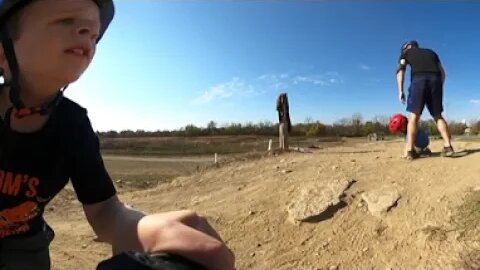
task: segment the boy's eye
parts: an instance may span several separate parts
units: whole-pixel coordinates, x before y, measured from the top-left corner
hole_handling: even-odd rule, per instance
[[[57,21],[60,23],[67,24],[73,24],[74,22],[74,18],[63,18]]]

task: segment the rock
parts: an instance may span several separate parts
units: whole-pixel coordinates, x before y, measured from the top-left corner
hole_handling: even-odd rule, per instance
[[[283,175],[284,174],[287,174],[293,172],[292,170],[282,170]]]
[[[363,203],[361,202],[359,202],[357,206],[358,208],[362,208],[363,207]]]
[[[255,255],[255,252],[253,252],[249,255],[252,257],[255,257],[256,253]]]
[[[315,183],[305,186],[287,207],[288,215],[295,221],[303,221],[320,216],[340,203],[340,197],[353,181],[354,180],[338,180],[336,181],[331,181],[324,185],[322,185]]]
[[[122,181],[122,179],[118,179],[117,178],[116,183],[121,183]]]
[[[333,265],[329,267],[329,270],[338,270],[339,266],[337,265]]]
[[[254,215],[256,212],[254,211],[249,211],[248,216]]]
[[[335,165],[333,167],[332,165],[332,170],[337,170],[339,167]]]
[[[350,160],[352,163],[355,163],[356,161],[357,160],[354,159]]]
[[[456,232],[454,237],[455,239],[455,240],[459,241],[462,237],[462,233],[458,232]]]
[[[382,188],[368,192],[362,194],[362,198],[367,204],[368,209],[373,216],[378,216],[384,213],[389,211],[392,207],[396,205],[397,202],[401,197],[399,193],[395,188],[389,187],[382,187]]]
[[[82,249],[86,249],[87,248],[87,244],[83,244],[82,247]]]
[[[363,254],[364,253],[368,251],[370,249],[367,247],[363,249],[362,250]]]
[[[277,165],[273,167],[278,170],[279,168],[280,170],[280,166]]]

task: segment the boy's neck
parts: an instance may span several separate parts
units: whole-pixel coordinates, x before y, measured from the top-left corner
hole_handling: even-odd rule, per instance
[[[26,107],[34,107],[43,105],[49,102],[54,99],[58,92],[63,86],[61,83],[51,81],[49,82],[44,78],[39,78],[31,80],[22,79],[21,82],[20,98]]]
[[[23,103],[25,107],[34,107],[41,106],[53,100],[56,96],[61,87],[52,87],[40,89],[39,87],[35,87],[35,91],[34,89],[28,87],[28,84],[23,83],[20,92],[20,98]],[[0,94],[1,98],[0,99],[0,106],[3,107],[1,111],[7,109],[13,105],[10,99],[10,88],[6,87]]]

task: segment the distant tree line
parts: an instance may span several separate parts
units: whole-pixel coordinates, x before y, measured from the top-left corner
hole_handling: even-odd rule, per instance
[[[205,128],[191,124],[177,130],[153,131],[138,130],[134,131],[132,130],[97,132],[100,137],[109,138],[161,137],[178,136],[190,137],[201,136],[222,136],[245,135],[278,136],[278,124],[270,121],[264,121],[256,123],[249,122],[245,123],[234,123],[219,125],[215,121],[210,121]],[[334,136],[349,137],[357,137],[366,136],[372,133],[389,134],[388,127],[389,118],[385,116],[377,116],[372,119],[365,121],[361,115],[357,113],[348,118],[343,118],[332,124],[326,124],[316,121],[309,117],[302,123],[294,124],[292,128],[291,136],[330,137]],[[450,130],[453,135],[463,135],[467,126],[465,123],[451,121],[449,125]],[[439,135],[433,120],[420,121],[420,127],[427,131],[430,135],[435,136]],[[468,126],[472,135],[477,135],[480,131],[480,120],[478,121],[472,121]]]

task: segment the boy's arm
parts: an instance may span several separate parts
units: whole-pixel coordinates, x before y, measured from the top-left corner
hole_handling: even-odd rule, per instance
[[[189,211],[181,211],[147,215],[127,207],[119,201],[118,196],[114,196],[102,202],[83,206],[88,221],[100,240],[111,244],[114,255],[125,251],[166,252],[179,255],[205,266],[209,269],[218,270],[234,270],[234,258],[233,254],[212,228],[207,224],[206,220]]]
[[[151,215],[146,215],[125,206],[117,197],[115,188],[107,171],[100,153],[99,141],[84,111],[75,130],[70,131],[73,135],[68,154],[69,166],[71,173],[71,180],[78,199],[82,204],[88,221],[100,240],[111,244],[115,255],[124,251],[157,252],[164,252],[179,255],[205,266],[209,269],[218,270],[234,270],[234,262],[233,255],[226,246],[215,231],[209,225],[206,220],[193,214],[182,215],[177,212]]]

